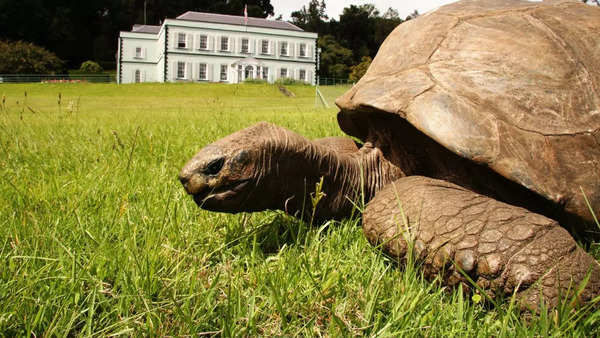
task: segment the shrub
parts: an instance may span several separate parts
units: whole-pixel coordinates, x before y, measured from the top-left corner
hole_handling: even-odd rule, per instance
[[[371,58],[367,56],[363,56],[360,63],[356,65],[349,67],[351,68],[351,72],[349,76],[349,80],[353,82],[358,82],[366,72],[372,61],[372,59]]]
[[[284,78],[281,78],[275,81],[276,84],[289,85],[309,85],[310,83],[304,81],[298,80],[291,78],[286,78],[288,77]]]
[[[93,74],[96,73],[101,73],[103,72],[103,68],[97,63],[93,61],[89,60],[82,63],[79,70],[83,73]]]
[[[255,79],[249,78],[244,80],[244,83],[251,84],[262,84],[269,83],[266,80],[262,79]]]
[[[54,74],[64,72],[65,63],[53,53],[41,47],[28,42],[20,41],[13,42],[7,41],[0,41],[0,74]]]

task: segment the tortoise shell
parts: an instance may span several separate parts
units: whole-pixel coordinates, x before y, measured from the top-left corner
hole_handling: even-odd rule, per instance
[[[583,4],[578,1],[559,1],[479,0],[453,3],[399,25],[385,40],[367,72],[355,86],[336,101],[341,110],[337,118],[343,131],[365,141],[371,125],[351,122],[362,114],[371,114],[375,111],[398,116],[446,148],[463,157],[487,166],[503,176],[561,205],[569,212],[588,220],[593,219],[582,193],[583,189],[594,210],[600,213],[600,8]]]

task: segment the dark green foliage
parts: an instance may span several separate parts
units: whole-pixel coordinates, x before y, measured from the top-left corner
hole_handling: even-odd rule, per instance
[[[64,62],[57,57],[54,53],[50,52],[43,48],[27,42],[20,41],[14,42],[4,41],[0,41],[0,74],[52,74],[61,73],[64,69]]]
[[[308,7],[304,6],[299,10],[291,13],[292,23],[301,28],[307,31],[312,32],[319,32],[321,36],[321,34],[325,32],[328,23],[324,21],[328,19],[328,17],[325,13],[326,6],[324,0],[319,1],[317,0],[311,0]]]
[[[89,60],[84,62],[83,62],[80,67],[79,71],[83,73],[93,74],[97,73],[101,73],[103,72],[103,68],[97,63],[93,61]]]
[[[46,1],[38,0],[0,0],[0,39],[29,41],[48,49],[64,60],[70,68],[76,68],[85,60],[97,60],[104,64],[116,61],[117,38],[120,31],[129,31],[134,24],[160,25],[166,18],[174,18],[187,11],[199,11],[237,15],[243,15],[244,6],[247,5],[249,17],[264,17],[274,14],[274,9],[269,0],[95,0],[83,1],[61,0]],[[326,5],[325,0],[311,0],[308,4],[291,13],[293,23],[307,31],[316,32],[321,38],[319,44],[323,51],[319,76],[348,79],[351,66],[359,64],[363,56],[374,58],[380,45],[391,31],[403,21],[395,10],[390,8],[382,16],[372,4],[351,5],[343,10],[339,20],[329,19],[325,13]],[[419,13],[415,12],[406,19],[414,18]],[[114,68],[104,65],[105,69]],[[325,46],[322,41],[329,41]]]
[[[353,55],[351,50],[340,45],[334,36],[330,35],[326,35],[318,38],[318,47],[321,48],[321,62],[320,73],[322,76],[339,78],[347,78],[350,71],[349,66],[353,63],[352,56]]]
[[[292,14],[294,23],[307,30],[317,32],[320,37],[317,45],[322,49],[321,59],[320,76],[347,79],[353,67],[358,65],[362,62],[364,57],[374,58],[380,46],[389,34],[403,21],[396,10],[389,8],[382,16],[373,4],[354,5],[344,8],[339,20],[322,21],[328,17],[322,15],[326,4],[322,1],[312,0],[308,7]],[[411,15],[419,15],[415,10]]]
[[[363,56],[359,64],[354,66],[351,66],[351,72],[349,76],[349,80],[353,82],[358,82],[366,72],[372,61],[373,60],[369,57],[367,56]]]
[[[114,61],[116,56],[117,40],[120,31],[129,31],[134,24],[142,24],[159,25],[166,18],[173,18],[189,10],[239,15],[243,15],[243,8],[247,3],[249,16],[264,17],[274,14],[270,0],[122,0],[89,0],[85,1],[59,0],[46,1],[40,0],[0,0],[0,39],[29,41],[49,49],[68,62],[70,68],[76,67],[82,62],[89,59],[108,61]],[[146,1],[146,17],[144,17],[144,5]]]

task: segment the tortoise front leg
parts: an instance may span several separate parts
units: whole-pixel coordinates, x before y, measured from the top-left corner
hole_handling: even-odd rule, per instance
[[[473,288],[464,274],[489,294],[503,294],[510,297],[515,291],[522,306],[537,310],[542,300],[549,308],[555,307],[561,298],[569,301],[577,293],[578,302],[586,302],[600,294],[600,266],[595,260],[578,246],[568,232],[555,221],[522,208],[509,205],[475,193],[450,183],[425,177],[412,176],[399,179],[378,192],[367,206],[363,216],[363,231],[372,245],[380,245],[386,253],[400,260],[406,258],[409,248],[423,265],[425,276],[430,279],[439,275],[446,285],[455,286],[461,284],[468,290]],[[578,287],[590,276],[582,291]]]

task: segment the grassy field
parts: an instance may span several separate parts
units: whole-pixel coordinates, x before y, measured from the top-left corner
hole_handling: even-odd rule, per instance
[[[370,246],[362,235],[359,219],[311,225],[278,212],[231,215],[202,211],[186,196],[176,177],[181,166],[203,145],[258,121],[268,120],[313,138],[342,134],[335,120],[336,108],[315,107],[314,88],[305,86],[290,87],[297,97],[286,98],[273,86],[258,84],[235,85],[153,84],[125,85],[103,84],[1,85],[0,137],[0,336],[122,335],[204,335],[229,336],[279,335],[478,336],[597,336],[600,332],[600,312],[587,309],[575,311],[564,308],[535,315],[519,313],[508,300],[494,305],[474,301],[460,290],[448,291],[437,282],[424,281],[417,265],[397,266]],[[323,87],[322,91],[330,103],[348,87]]]

